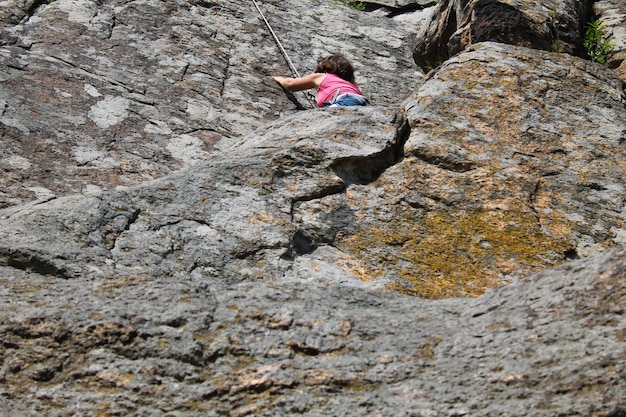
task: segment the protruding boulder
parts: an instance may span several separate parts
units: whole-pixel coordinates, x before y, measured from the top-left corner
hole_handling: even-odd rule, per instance
[[[576,0],[548,0],[540,2],[528,0],[513,2],[506,0],[443,0],[438,3],[430,21],[418,34],[413,56],[417,64],[426,70],[436,67],[450,57],[472,45],[480,42],[491,41],[549,51],[562,52],[578,55],[582,54],[582,38],[584,34],[583,27],[589,15],[591,2]]]

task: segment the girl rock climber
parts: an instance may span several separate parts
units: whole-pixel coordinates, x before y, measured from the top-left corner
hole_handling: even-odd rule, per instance
[[[355,83],[354,76],[354,68],[347,58],[341,55],[332,55],[323,59],[318,65],[314,73],[300,78],[280,77],[271,77],[283,87],[292,92],[300,91],[313,88],[317,88],[317,106],[322,107],[345,106],[366,106],[371,104],[367,101]]]

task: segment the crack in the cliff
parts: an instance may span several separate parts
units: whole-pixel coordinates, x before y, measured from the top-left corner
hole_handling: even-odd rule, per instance
[[[111,40],[112,36],[114,31],[117,26],[117,19],[115,15],[112,15],[110,21],[110,26],[107,31],[106,34],[106,40]]]
[[[20,23],[23,24],[27,22],[35,15],[37,11],[40,7],[48,5],[51,2],[48,0],[35,0],[25,12],[25,16],[24,17]]]
[[[137,94],[141,95],[145,95],[146,90],[140,90],[124,83],[110,78],[104,75],[93,72],[83,66],[78,65],[73,62],[61,57],[53,55],[41,55],[44,59],[53,61],[55,60],[61,63],[69,66],[74,69],[82,71],[85,75],[103,82],[122,88],[128,92]],[[148,103],[143,104],[155,104],[152,102]]]
[[[534,217],[540,230],[544,229],[539,213],[536,208],[537,200],[542,184],[542,180],[540,179],[535,182],[535,185],[528,195],[528,208],[531,213]],[[563,250],[563,255],[565,259],[572,260],[576,260],[580,258],[575,247]]]
[[[395,7],[388,4],[384,4],[373,1],[363,1],[357,2],[364,5],[363,11],[367,12],[371,12],[383,9],[387,12],[386,17],[392,18],[400,15],[412,13],[419,10],[423,10],[430,7],[435,6],[438,2],[438,0],[433,0],[429,2],[424,4],[415,3],[411,3],[403,6]]]
[[[223,99],[226,88],[226,84],[228,79],[230,75],[230,69],[231,65],[230,61],[231,57],[229,56],[227,57],[225,69],[224,67],[223,72],[223,77],[221,80],[219,91],[219,97]]]
[[[105,232],[103,237],[105,241],[108,245],[110,250],[113,250],[117,245],[118,238],[125,232],[130,230],[133,224],[137,222],[141,214],[141,210],[137,208],[130,212],[122,215],[126,218],[125,226],[120,230],[110,230]],[[97,229],[105,229],[106,224],[102,223]]]
[[[296,224],[295,217],[295,208],[297,203],[319,199],[338,194],[344,193],[351,184],[367,185],[377,180],[386,170],[400,162],[404,157],[404,146],[410,135],[411,131],[410,125],[406,119],[398,131],[395,142],[378,153],[366,156],[345,158],[336,160],[330,165],[330,169],[341,179],[343,183],[330,186],[311,194],[303,195],[292,200],[290,210],[291,222],[296,226],[296,230],[290,241],[289,246],[281,258],[288,260],[293,260],[298,256],[311,253],[321,245],[332,245],[335,239],[336,232],[330,238],[314,238]]]
[[[296,106],[296,110],[307,110],[311,108],[307,107],[306,107],[302,105],[293,93],[287,89],[283,87],[282,88],[282,89],[287,98],[290,102]]]
[[[187,74],[188,70],[190,66],[189,62],[185,62],[185,64],[181,75],[179,81],[184,81],[185,77]]]
[[[0,101],[0,118],[3,117],[6,112],[10,107],[8,103],[4,100]],[[1,141],[4,137],[4,133],[1,133],[0,135],[0,139]]]
[[[32,208],[33,207],[41,205],[53,200],[55,200],[59,197],[52,195],[30,203],[23,206],[12,207],[8,213],[3,213],[2,219],[9,219]]]
[[[347,185],[344,181],[343,183],[324,188],[315,193],[305,195],[292,199],[290,203],[290,215],[292,224],[296,225],[296,230],[294,234],[291,238],[287,247],[281,258],[286,260],[293,261],[299,256],[313,252],[320,244],[331,243],[323,241],[316,242],[302,230],[297,227],[295,220],[295,207],[300,202],[310,201],[327,197],[345,192]]]
[[[334,173],[346,183],[346,187],[352,184],[367,185],[375,181],[388,169],[401,161],[404,157],[404,146],[409,137],[411,132],[411,128],[409,123],[405,121],[398,131],[395,143],[378,153],[362,157],[353,157],[336,160],[330,167]]]
[[[541,223],[540,217],[536,209],[537,197],[541,188],[541,180],[537,180],[533,189],[529,194],[528,199],[529,208],[531,212],[535,218],[540,227]]]
[[[66,279],[74,277],[66,268],[57,266],[43,255],[34,251],[18,249],[0,248],[0,265],[14,268],[28,272],[36,273],[41,275],[54,276]]]
[[[217,1],[198,0],[194,0],[196,1],[190,1],[190,3],[203,8],[209,9],[220,6],[219,5]]]

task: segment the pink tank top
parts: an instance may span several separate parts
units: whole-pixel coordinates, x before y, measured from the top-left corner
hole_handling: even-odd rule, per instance
[[[323,107],[323,103],[328,103],[333,99],[338,89],[339,89],[338,95],[346,94],[348,93],[362,95],[358,87],[354,84],[341,78],[334,74],[327,73],[325,78],[322,81],[318,89],[317,96],[317,103],[319,107]]]

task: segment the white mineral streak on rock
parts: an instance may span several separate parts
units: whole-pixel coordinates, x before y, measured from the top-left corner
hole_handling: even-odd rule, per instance
[[[55,197],[55,193],[52,191],[44,187],[28,187],[27,189],[32,192],[36,195],[37,199],[42,200],[47,200]]]
[[[88,84],[85,84],[84,87],[84,91],[92,97],[100,97],[102,96],[97,89],[97,88],[92,85]]]
[[[58,0],[58,7],[64,12],[68,13],[68,20],[85,25],[89,25],[95,13],[94,9],[91,2],[83,0]]]
[[[127,109],[130,104],[128,99],[121,97],[115,97],[107,95],[104,99],[92,106],[88,114],[89,118],[100,128],[105,129],[115,125],[124,120],[128,115]]]
[[[206,158],[207,153],[202,148],[202,141],[195,136],[184,134],[171,139],[167,146],[167,149],[173,157],[182,161],[186,164],[190,165]]]
[[[12,167],[18,169],[23,170],[27,170],[31,168],[31,164],[29,160],[26,158],[20,156],[14,155],[7,159],[8,164]]]

